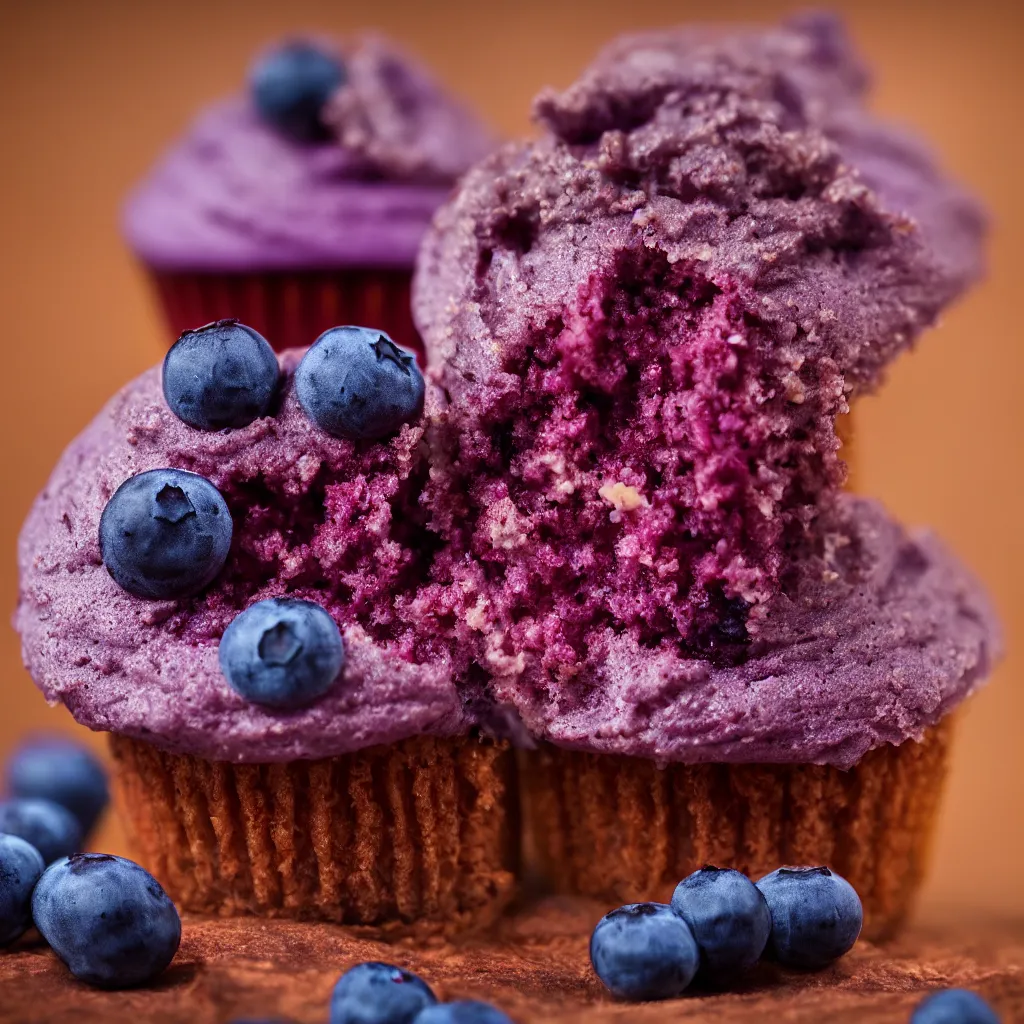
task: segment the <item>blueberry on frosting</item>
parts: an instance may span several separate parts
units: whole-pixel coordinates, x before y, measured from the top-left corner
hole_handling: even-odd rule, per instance
[[[252,605],[233,619],[221,639],[219,653],[221,669],[232,688],[249,701],[274,707],[295,708],[307,705],[326,692],[338,677],[345,663],[344,643],[336,623],[321,606],[309,601],[290,598],[272,598]]]
[[[394,343],[386,333],[364,327],[344,326],[334,328],[321,335],[303,358],[295,374],[295,385],[299,400],[308,415],[321,429],[335,437],[354,439],[381,439],[397,432],[403,424],[417,418],[424,408],[425,380],[412,353]]]
[[[275,393],[279,375],[278,363],[270,345],[258,332],[232,319],[218,321],[183,333],[165,357],[162,375],[163,394],[172,412],[189,426],[208,431],[241,427],[266,414]]]
[[[223,567],[230,548],[233,529],[229,510],[220,492],[203,476],[175,469],[153,469],[130,478],[119,487],[105,507],[100,520],[99,536],[102,560],[117,584],[136,596],[149,599],[173,599],[192,595],[211,583]]]
[[[259,59],[251,69],[249,82],[252,99],[259,114],[265,121],[283,133],[300,141],[315,141],[327,135],[320,113],[330,97],[347,79],[341,60],[309,41],[295,40],[276,48]]]

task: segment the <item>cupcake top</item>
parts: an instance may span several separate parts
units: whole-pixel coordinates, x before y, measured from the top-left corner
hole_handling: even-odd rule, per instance
[[[382,39],[367,37],[336,47],[317,41],[293,41],[268,52],[253,66],[248,94],[216,104],[204,112],[127,200],[123,224],[129,244],[146,263],[158,269],[242,271],[343,266],[410,267],[428,222],[458,176],[492,147],[493,136],[467,108],[447,94],[426,70]]]
[[[581,658],[609,628],[692,659],[743,658],[763,627],[784,571],[845,480],[835,422],[852,396],[875,386],[885,366],[980,271],[982,224],[976,205],[940,174],[920,145],[872,119],[861,107],[865,76],[835,21],[811,17],[768,31],[681,30],[630,37],[611,45],[564,94],[543,93],[535,107],[546,134],[536,142],[508,146],[469,172],[427,236],[414,285],[414,312],[439,381],[451,397],[452,469],[465,505],[456,541],[487,569],[484,596],[497,649],[519,660],[521,677],[539,691],[570,684],[581,672]]]
[[[86,726],[149,740],[161,747],[220,760],[264,762],[328,756],[425,733],[453,735],[468,727],[462,698],[454,685],[460,670],[446,647],[436,642],[433,618],[447,613],[428,581],[430,549],[417,496],[427,470],[424,416],[380,440],[348,440],[328,435],[297,399],[294,373],[300,354],[280,355],[280,391],[264,415],[237,429],[201,430],[188,425],[170,409],[157,367],[123,388],[66,451],[27,519],[20,540],[21,597],[16,619],[28,668],[48,699],[62,702]],[[185,471],[202,487],[216,488],[233,520],[230,551],[215,564],[208,585],[193,596],[161,597],[179,582],[166,573],[143,582],[157,590],[141,597],[131,564],[100,548],[101,517],[124,482],[154,469]],[[282,595],[322,607],[341,630],[345,666],[324,694],[298,708],[281,708],[247,699],[229,683],[218,654],[224,632],[243,610]],[[154,492],[165,522],[207,513],[191,484]],[[290,658],[288,632],[264,634],[278,660]],[[211,552],[198,543],[188,557],[202,562]]]

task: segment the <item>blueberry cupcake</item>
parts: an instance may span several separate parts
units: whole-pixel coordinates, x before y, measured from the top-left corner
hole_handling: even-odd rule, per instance
[[[542,93],[535,110],[545,134],[535,142],[505,147],[469,173],[425,240],[414,286],[414,310],[439,382],[450,398],[445,446],[449,463],[433,494],[444,507],[458,506],[445,538],[464,553],[468,618],[490,695],[517,715],[538,746],[528,758],[526,817],[542,863],[560,888],[619,900],[667,898],[674,882],[705,861],[762,873],[788,862],[831,863],[857,886],[876,935],[901,920],[922,870],[946,757],[950,711],[984,679],[999,645],[994,616],[981,589],[935,539],[906,533],[873,504],[846,497],[837,421],[980,271],[981,218],[974,203],[941,176],[921,146],[866,114],[862,105],[865,77],[834,20],[807,17],[771,31],[671,30],[618,40],[565,93]]]
[[[372,323],[388,331],[397,343],[414,348],[419,345],[409,314],[409,284],[416,250],[433,213],[460,174],[491,147],[491,134],[469,110],[444,92],[423,68],[382,40],[370,37],[334,47],[320,40],[291,40],[265,53],[253,64],[246,93],[207,109],[132,194],[123,213],[127,242],[152,276],[173,336],[198,324],[235,316],[264,334],[276,349],[308,345],[323,331],[338,323]]]
[[[435,542],[419,498],[428,474],[427,426],[438,405],[409,352],[378,331],[344,327],[328,332],[306,353],[275,354],[258,332],[228,320],[182,336],[163,364],[126,386],[67,449],[25,523],[20,541],[21,594],[16,619],[28,668],[50,703],[62,702],[83,725],[108,732],[116,766],[115,787],[144,862],[185,908],[210,912],[303,916],[397,927],[434,921],[452,927],[486,923],[509,898],[516,872],[515,783],[507,744],[485,737],[458,682],[467,674],[452,636],[446,584],[433,582]]]

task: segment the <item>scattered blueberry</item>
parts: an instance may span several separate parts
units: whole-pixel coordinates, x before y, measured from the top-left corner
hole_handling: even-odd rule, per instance
[[[32,897],[33,920],[40,933],[76,978],[98,987],[121,988],[142,984],[154,978],[169,965],[180,943],[181,927],[178,911],[157,881],[143,868],[129,860],[107,854],[76,854],[53,863],[40,878]]]
[[[188,596],[204,588],[217,576],[226,561],[232,538],[232,519],[221,493],[203,476],[174,469],[156,469],[131,477],[116,490],[101,515],[99,534],[102,560],[117,584],[130,593],[147,599],[168,599]]]
[[[308,415],[319,427],[332,436],[351,439],[379,439],[398,432],[402,424],[417,418],[422,412],[425,393],[424,379],[412,353],[398,346],[384,333],[366,328],[346,326],[333,328],[322,334],[304,356],[295,374],[295,386],[299,400]]]
[[[990,1005],[976,993],[963,989],[949,989],[928,996],[916,1007],[910,1019],[910,1024],[1000,1024],[1000,1019]]]
[[[671,907],[689,926],[700,950],[702,967],[712,976],[752,967],[759,959],[767,944],[771,928],[771,916],[763,895],[747,877],[738,871],[708,866],[696,871],[679,883],[672,897]]]
[[[755,883],[766,899],[771,914],[772,928],[768,949],[779,962],[786,966],[804,968],[820,968],[839,958],[851,949],[860,934],[863,918],[861,902],[852,886],[843,878],[824,867],[780,868]]]
[[[297,40],[285,44],[260,58],[250,71],[249,83],[253,101],[259,114],[271,125],[286,134],[301,141],[314,141],[326,137],[326,131],[320,114],[327,100],[345,81],[345,68],[338,58],[309,42]]]
[[[272,348],[260,334],[235,320],[222,320],[183,333],[164,358],[162,380],[164,396],[172,412],[185,423],[199,430],[209,431],[243,427],[266,413],[274,396],[279,376],[279,367]]]
[[[442,1004],[437,1004],[422,1011],[415,1019],[414,1024],[513,1024],[511,1018],[501,1011],[489,1004],[473,1000],[465,1000]]]
[[[344,645],[339,629],[329,614],[318,603],[290,598],[272,598],[254,604],[235,617],[226,629],[220,642],[219,657],[221,668],[231,687],[248,701],[275,707],[296,708],[308,704],[326,692],[338,677],[345,663]]]
[[[46,864],[78,851],[82,843],[82,830],[77,818],[66,808],[49,800],[33,798],[15,798],[0,803],[0,832],[18,836],[25,840],[38,850]]]
[[[9,793],[16,798],[42,798],[64,806],[78,819],[84,836],[90,832],[110,799],[106,774],[100,762],[87,748],[73,741],[54,736],[31,740],[19,747],[8,761],[6,770]]]
[[[330,1024],[411,1024],[422,1009],[436,1004],[436,997],[428,985],[414,974],[395,966],[377,962],[367,962],[356,965],[341,976],[334,988],[330,1008]]]
[[[640,903],[623,906],[607,914],[594,929],[590,944],[591,962],[600,980],[618,997],[632,1001],[665,999],[679,996],[691,982],[699,966],[699,950],[688,925],[665,904]]]
[[[43,858],[36,848],[19,836],[0,833],[0,946],[11,943],[24,933],[31,924],[31,902],[32,890],[45,868]]]

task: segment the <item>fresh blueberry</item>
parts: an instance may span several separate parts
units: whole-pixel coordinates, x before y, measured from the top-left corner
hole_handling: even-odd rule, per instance
[[[330,1024],[410,1024],[423,1009],[436,1003],[436,997],[428,985],[414,974],[392,965],[378,962],[366,962],[356,965],[341,976],[334,988],[330,1008]]]
[[[691,982],[699,966],[699,950],[688,925],[665,904],[640,903],[623,906],[607,914],[594,929],[590,944],[590,956],[595,972],[608,989],[618,997],[632,1001],[665,999],[679,996]]]
[[[422,1011],[415,1019],[414,1024],[513,1024],[511,1018],[490,1004],[474,1000],[465,1000],[435,1005]]]
[[[283,133],[301,141],[315,141],[326,137],[327,133],[321,115],[322,110],[329,97],[345,82],[345,68],[338,58],[307,41],[297,40],[285,44],[260,58],[251,69],[249,81],[251,93],[256,109],[265,121]]]
[[[16,798],[0,803],[0,832],[21,837],[37,849],[47,864],[77,851],[83,842],[82,830],[77,818],[66,808],[49,800],[33,798]]]
[[[425,380],[412,353],[398,346],[384,333],[366,328],[346,326],[333,328],[322,334],[304,356],[295,373],[295,386],[299,400],[309,417],[325,432],[336,437],[352,439],[379,439],[396,433],[403,424],[417,418],[424,408]]]
[[[9,791],[13,797],[46,799],[64,806],[78,819],[84,837],[90,832],[110,799],[106,774],[98,759],[85,747],[72,741],[55,736],[31,740],[18,748],[7,763],[7,782]]]
[[[24,933],[31,924],[31,899],[33,888],[45,869],[45,864],[41,855],[35,847],[19,836],[0,833],[0,946],[11,943]]]
[[[266,413],[274,396],[279,376],[279,367],[272,348],[260,334],[234,320],[221,320],[182,334],[164,358],[162,379],[164,396],[172,412],[185,423],[199,430],[209,431],[243,427]]]
[[[782,965],[801,968],[820,968],[839,958],[851,949],[860,934],[863,918],[861,901],[850,883],[825,867],[789,868],[783,867],[760,879],[756,884],[766,899],[772,919],[772,928],[768,949]]]
[[[172,599],[192,595],[207,586],[223,568],[230,548],[233,528],[230,513],[220,492],[202,476],[174,469],[156,469],[131,477],[116,490],[101,515],[99,534],[102,560],[117,584],[130,593],[147,599]]]
[[[990,1005],[976,993],[963,989],[949,989],[928,996],[916,1007],[910,1019],[910,1024],[1000,1024],[1000,1019]]]
[[[767,944],[771,928],[771,918],[767,904],[762,894],[748,878],[738,871],[707,866],[691,874],[676,887],[671,902],[672,910],[688,924],[700,950],[702,968],[714,976],[751,967],[759,960]]]
[[[235,617],[225,631],[220,643],[219,658],[222,671],[233,689],[250,702],[284,708],[296,708],[309,704],[327,691],[340,674],[345,662],[344,644],[339,629],[329,614],[318,603],[290,598],[272,598],[254,604]]]
[[[40,933],[76,978],[102,988],[121,988],[144,984],[168,967],[180,943],[181,925],[177,910],[157,881],[137,863],[111,855],[85,853],[61,859],[47,869],[36,886],[32,899],[33,920]]]

